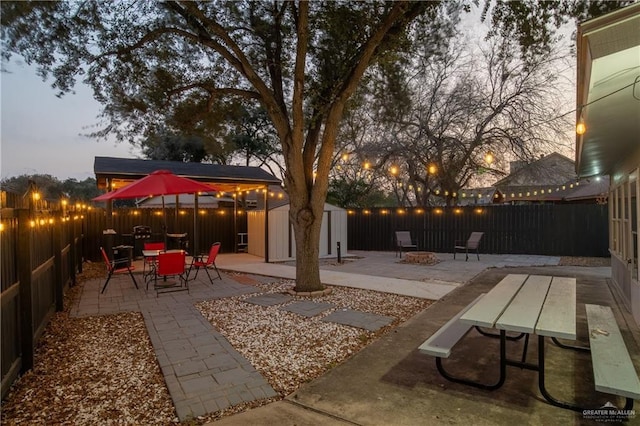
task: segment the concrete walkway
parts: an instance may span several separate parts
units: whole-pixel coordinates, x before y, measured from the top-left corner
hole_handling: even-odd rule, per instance
[[[557,266],[561,258],[552,256],[510,255],[480,255],[480,261],[473,257],[466,261],[459,254],[454,261],[452,253],[437,253],[440,262],[434,265],[417,265],[404,263],[392,252],[375,252],[351,251],[343,259],[343,263],[337,263],[336,259],[328,259],[321,261],[320,276],[322,284],[366,289],[434,300],[439,300],[458,287],[468,282],[487,268],[508,268],[526,266]],[[263,258],[243,253],[222,255],[216,262],[219,268],[232,271],[295,279],[295,262],[273,263],[264,263]],[[610,268],[602,268],[602,273],[610,273]]]

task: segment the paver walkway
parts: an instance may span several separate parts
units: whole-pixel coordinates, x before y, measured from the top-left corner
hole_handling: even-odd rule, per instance
[[[70,310],[72,316],[106,315],[133,311],[142,313],[148,333],[178,416],[181,421],[221,410],[230,406],[276,396],[276,392],[261,375],[203,316],[194,305],[201,301],[257,293],[244,301],[262,306],[284,305],[279,308],[307,317],[317,315],[335,306],[328,303],[309,301],[297,301],[290,295],[274,293],[260,294],[254,284],[278,281],[278,278],[240,274],[222,274],[223,280],[215,280],[212,286],[206,277],[189,282],[189,292],[157,293],[141,283],[142,277],[137,274],[139,289],[135,288],[128,276],[114,277],[103,295],[100,292],[104,280],[93,280],[85,283],[82,293]],[[351,310],[334,312],[324,320],[374,331],[392,321],[392,318]]]
[[[102,280],[95,280],[85,283],[82,294],[70,311],[72,316],[102,315],[130,311],[137,311],[142,313],[156,355],[180,421],[217,411],[241,403],[278,395],[256,369],[240,354],[229,343],[201,314],[194,305],[200,301],[235,296],[255,292],[256,287],[236,282],[223,273],[223,280],[216,280],[214,287],[206,281],[190,281],[190,291],[156,295],[154,290],[145,291],[144,285],[137,291],[127,276],[113,278],[104,294],[100,294]]]

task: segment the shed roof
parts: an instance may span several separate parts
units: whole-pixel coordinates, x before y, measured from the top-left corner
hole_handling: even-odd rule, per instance
[[[221,191],[231,192],[240,190],[245,191],[263,188],[268,185],[280,185],[281,181],[268,172],[258,167],[246,166],[239,166],[172,161],[150,160],[112,157],[95,157],[94,167],[98,188],[103,189],[116,189],[145,176],[157,170],[168,170],[177,175],[190,178],[201,182],[214,183]]]

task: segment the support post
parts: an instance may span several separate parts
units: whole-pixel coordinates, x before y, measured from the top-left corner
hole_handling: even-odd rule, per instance
[[[33,368],[34,357],[33,328],[32,293],[32,285],[31,274],[32,274],[30,249],[32,233],[30,222],[31,218],[29,210],[23,209],[18,210],[18,256],[19,260],[18,265],[19,293],[20,297],[20,318],[21,350],[21,372],[24,373]]]
[[[63,290],[64,286],[64,281],[62,253],[63,245],[61,240],[62,226],[62,222],[53,225],[53,237],[54,259],[54,292],[56,309],[57,313],[63,311],[64,307],[64,302],[63,298],[64,292]]]
[[[265,220],[264,227],[265,225],[265,241],[264,239],[265,247],[265,263],[269,263],[269,217],[268,194],[268,186],[267,189],[264,193]]]

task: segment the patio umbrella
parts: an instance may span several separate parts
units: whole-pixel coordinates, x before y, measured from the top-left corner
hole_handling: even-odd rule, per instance
[[[188,178],[178,176],[167,170],[158,170],[126,186],[110,192],[101,195],[93,199],[95,201],[104,201],[116,199],[139,198],[151,196],[158,196],[207,192],[215,191],[216,188]]]
[[[164,195],[170,195],[185,194],[203,192],[210,192],[216,190],[216,188],[188,178],[178,176],[167,170],[158,170],[126,186],[110,192],[101,195],[92,199],[95,201],[106,201],[116,199],[123,199],[138,198],[152,196],[162,196],[164,209]],[[194,249],[197,250],[197,231],[196,221],[197,215],[194,211]],[[166,227],[166,216],[165,218],[165,229]],[[165,240],[166,238],[166,228],[165,230]]]

